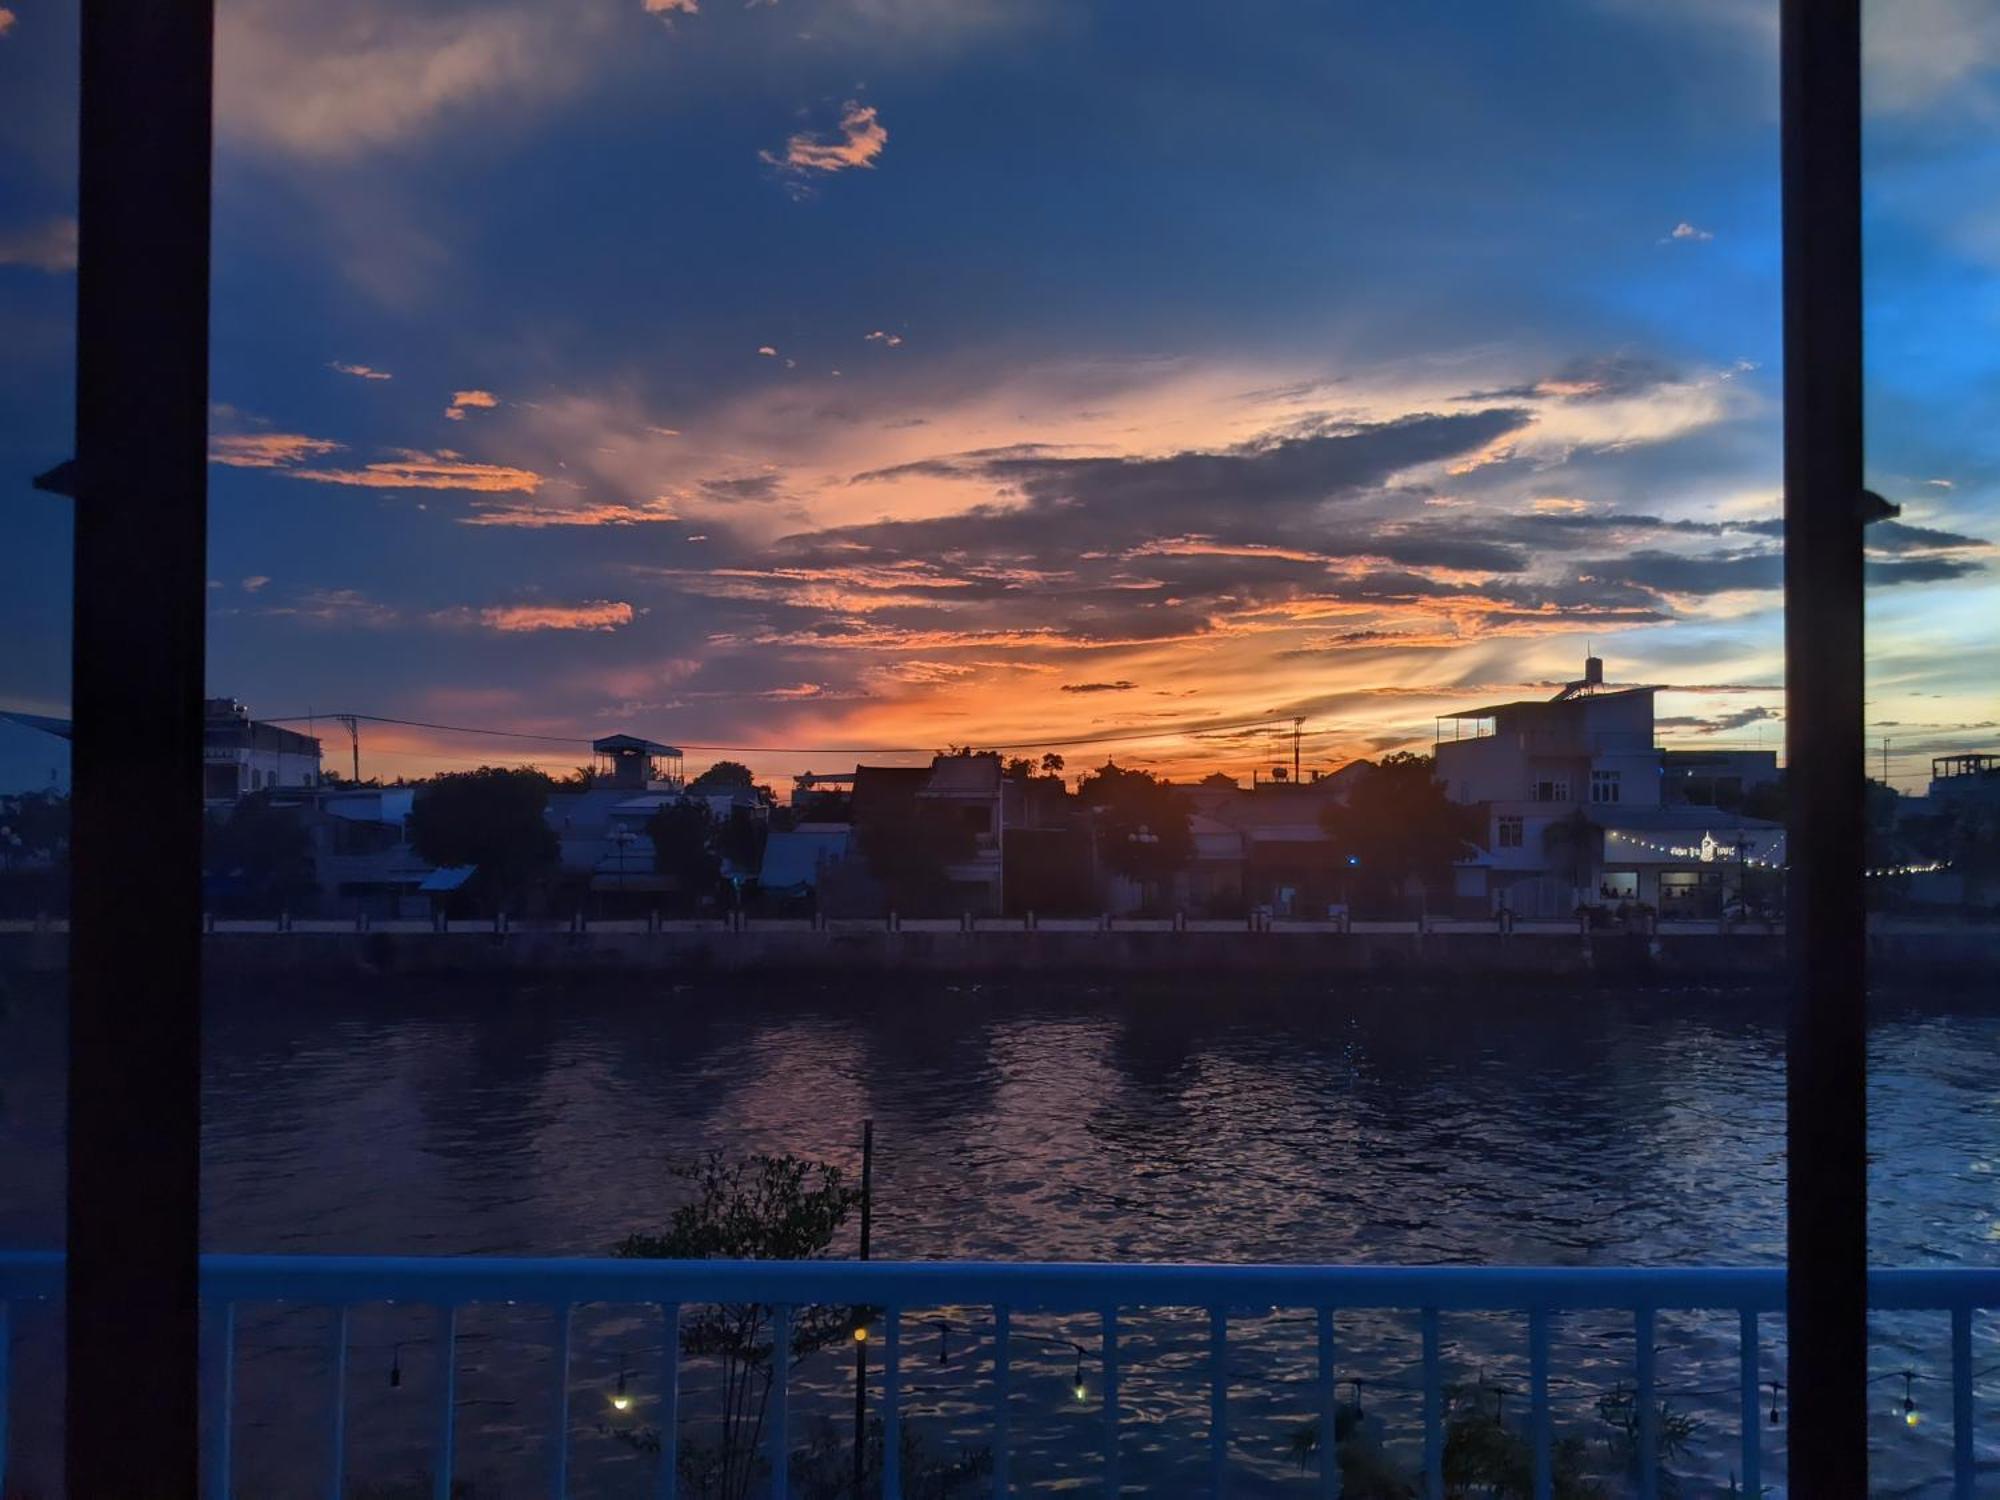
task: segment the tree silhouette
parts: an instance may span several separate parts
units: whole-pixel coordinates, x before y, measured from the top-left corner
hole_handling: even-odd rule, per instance
[[[418,787],[409,822],[410,840],[419,857],[436,867],[475,865],[478,871],[469,885],[487,902],[517,903],[556,868],[560,844],[545,815],[551,786],[548,776],[531,768],[482,767],[472,771],[445,773]]]
[[[1079,803],[1089,811],[1099,860],[1107,868],[1140,886],[1146,900],[1152,901],[1193,856],[1188,806],[1182,792],[1143,770],[1121,768],[1108,760],[1104,766],[1082,777],[1077,792]]]
[[[1359,888],[1389,899],[1400,895],[1413,877],[1429,887],[1440,887],[1450,880],[1452,865],[1475,851],[1479,817],[1474,809],[1450,801],[1429,756],[1398,752],[1385,757],[1350,789],[1346,803],[1327,806],[1320,820],[1332,843],[1335,857],[1349,867]]]

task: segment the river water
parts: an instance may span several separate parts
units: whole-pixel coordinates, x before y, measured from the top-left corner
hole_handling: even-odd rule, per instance
[[[624,1234],[663,1226],[677,1200],[672,1165],[706,1151],[792,1153],[856,1168],[863,1119],[876,1121],[874,1253],[877,1257],[1599,1265],[1772,1264],[1782,1260],[1783,1017],[1769,996],[1734,991],[1360,991],[1250,979],[1145,990],[927,982],[870,990],[808,983],[751,987],[609,977],[581,983],[387,981],[218,987],[209,1004],[204,1193],[207,1248],[238,1251],[562,1255],[600,1253]],[[2000,1011],[1909,1002],[1882,1005],[1871,1044],[1872,1254],[1879,1264],[2000,1263]],[[540,1492],[549,1413],[546,1316],[502,1307],[462,1315],[458,1465],[479,1498]],[[321,1462],[327,1316],[316,1309],[246,1310],[239,1328],[240,1494],[311,1494]],[[60,996],[17,986],[0,1030],[0,1244],[56,1244],[60,1227]],[[1193,1493],[1206,1479],[1207,1321],[1199,1313],[1133,1313],[1122,1322],[1124,1475],[1156,1493]],[[1014,1425],[1018,1485],[1095,1489],[1102,1428],[1094,1319],[1017,1319]],[[610,1428],[646,1429],[660,1334],[639,1309],[584,1309],[576,1315],[572,1471],[577,1496],[648,1494],[654,1459]],[[425,1469],[434,1340],[425,1309],[357,1310],[350,1367],[350,1472],[388,1496]],[[1314,1408],[1312,1326],[1295,1309],[1244,1309],[1233,1323],[1231,1452],[1239,1495],[1310,1491],[1287,1446]],[[1876,1328],[1875,1485],[1880,1494],[1941,1494],[1949,1449],[1944,1320],[1903,1317]],[[911,1420],[932,1459],[966,1454],[990,1440],[989,1313],[972,1307],[913,1321],[907,1339]],[[1676,1409],[1701,1423],[1672,1467],[1687,1495],[1725,1493],[1737,1440],[1734,1318],[1662,1318],[1658,1378]],[[1414,1315],[1344,1315],[1339,1349],[1392,1462],[1414,1468],[1419,1344]],[[1630,1328],[1577,1318],[1557,1330],[1557,1425],[1600,1446],[1610,1433],[1594,1402],[1632,1369]],[[25,1474],[49,1473],[59,1352],[54,1318],[17,1316],[16,1448]],[[1525,1391],[1519,1321],[1446,1318],[1447,1377]],[[852,1411],[851,1360],[845,1348],[805,1362],[793,1429],[806,1438]],[[1783,1476],[1783,1423],[1765,1428],[1766,1483]],[[605,1397],[624,1368],[638,1403],[614,1421]],[[2000,1444],[1982,1430],[1983,1481],[2000,1493]],[[1975,1362],[2000,1363],[1995,1322],[1979,1319]],[[1766,1331],[1765,1375],[1783,1380],[1782,1323]],[[1917,1371],[1918,1427],[1902,1421],[1903,1369]],[[1982,1425],[1998,1421],[1993,1381],[1982,1384]]]

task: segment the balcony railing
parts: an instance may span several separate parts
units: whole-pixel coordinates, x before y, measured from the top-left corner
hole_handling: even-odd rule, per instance
[[[1422,1333],[1422,1493],[1430,1500],[1443,1496],[1446,1390],[1440,1321],[1443,1314],[1503,1314],[1517,1320],[1528,1363],[1528,1430],[1537,1500],[1552,1496],[1551,1340],[1557,1318],[1569,1313],[1628,1316],[1634,1337],[1632,1384],[1638,1427],[1638,1494],[1658,1500],[1659,1415],[1655,1324],[1659,1313],[1723,1312],[1737,1317],[1741,1443],[1734,1470],[1746,1495],[1760,1494],[1764,1432],[1760,1321],[1785,1307],[1782,1269],[1396,1267],[918,1262],[761,1262],[209,1255],[202,1260],[203,1301],[215,1349],[204,1388],[207,1495],[225,1500],[233,1493],[236,1311],[245,1304],[302,1304],[333,1309],[323,1492],[342,1497],[348,1446],[345,1373],[350,1309],[393,1301],[437,1308],[441,1342],[431,1476],[439,1500],[451,1495],[456,1457],[457,1310],[477,1304],[522,1303],[554,1309],[554,1386],[546,1493],[559,1499],[569,1492],[571,1310],[586,1304],[657,1307],[663,1338],[657,1495],[675,1496],[680,1309],[715,1303],[762,1303],[772,1308],[773,1347],[789,1347],[792,1315],[808,1306],[865,1306],[881,1309],[884,1500],[902,1496],[902,1314],[913,1309],[975,1306],[992,1308],[993,1495],[1010,1494],[1010,1315],[1023,1312],[1095,1315],[1101,1322],[1102,1493],[1120,1493],[1120,1313],[1126,1309],[1191,1308],[1208,1311],[1209,1493],[1224,1495],[1230,1478],[1229,1327],[1231,1311],[1310,1309],[1316,1325],[1319,1432],[1334,1432],[1339,1363],[1334,1313],[1359,1309],[1416,1312]],[[1873,1310],[1948,1314],[1953,1496],[1975,1495],[1973,1312],[2000,1305],[2000,1269],[1875,1270],[1868,1280]],[[7,1333],[10,1304],[60,1297],[64,1263],[57,1252],[0,1252],[0,1489],[6,1485]],[[787,1369],[774,1384],[763,1440],[774,1500],[788,1496],[792,1434]],[[1339,1495],[1340,1465],[1322,1458],[1321,1494]]]

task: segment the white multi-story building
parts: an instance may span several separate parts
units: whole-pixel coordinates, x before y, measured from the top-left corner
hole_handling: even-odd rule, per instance
[[[1607,688],[1600,659],[1591,657],[1583,677],[1548,700],[1521,700],[1441,716],[1434,750],[1436,775],[1453,801],[1482,808],[1486,857],[1468,869],[1485,869],[1489,904],[1533,916],[1567,915],[1579,905],[1645,903],[1665,916],[1716,916],[1729,902],[1751,902],[1749,872],[1781,863],[1783,827],[1719,807],[1683,805],[1668,798],[1664,786],[1667,754],[1655,744],[1653,687]]]
[[[232,699],[207,699],[204,706],[204,801],[231,802],[256,791],[309,788],[319,783],[321,763],[321,745],[319,739],[273,724],[252,720],[246,707]]]

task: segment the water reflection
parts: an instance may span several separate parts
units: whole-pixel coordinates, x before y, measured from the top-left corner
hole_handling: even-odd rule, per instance
[[[821,986],[751,987],[623,981],[218,988],[210,1001],[204,1216],[209,1247],[228,1250],[595,1254],[628,1232],[663,1225],[673,1202],[672,1164],[699,1152],[787,1151],[857,1166],[861,1120],[877,1121],[878,1256],[1546,1263],[1774,1263],[1783,1255],[1782,1018],[1768,997],[1706,993],[1436,994],[1335,990],[1320,982],[1252,995],[935,985],[851,993]],[[1884,1012],[1872,1042],[1875,1258],[1899,1264],[1992,1263],[2000,1254],[1999,1019],[1902,1005]],[[546,1314],[493,1308],[465,1314],[461,1432],[483,1495],[527,1488],[545,1442]],[[7,1151],[0,1231],[12,1243],[53,1243],[59,1232],[59,998],[28,994],[8,1021],[0,1067]],[[1206,1319],[1172,1312],[1128,1319],[1126,1473],[1168,1491],[1205,1474]],[[323,1391],[324,1313],[261,1309],[243,1322],[244,1475],[256,1494],[306,1492],[298,1457]],[[1246,1495],[1308,1485],[1285,1461],[1288,1435],[1312,1409],[1312,1329],[1288,1309],[1238,1315],[1234,1447]],[[399,1344],[411,1386],[421,1385],[431,1338],[420,1309],[356,1313],[355,1463],[380,1477],[422,1469],[429,1418],[379,1378]],[[643,1310],[589,1309],[577,1321],[577,1494],[643,1490],[648,1459],[596,1430],[618,1368],[652,1369],[659,1338]],[[1072,1396],[1073,1354],[1020,1342],[1020,1479],[1090,1483],[1102,1408]],[[1662,1319],[1661,1381],[1702,1414],[1711,1477],[1725,1477],[1734,1429],[1734,1331],[1730,1319]],[[911,1368],[912,1406],[937,1444],[986,1441],[989,1313],[954,1309],[951,1359]],[[1341,1354],[1392,1424],[1415,1422],[1416,1323],[1399,1315],[1343,1318]],[[1574,1320],[1556,1350],[1574,1421],[1590,1421],[1588,1394],[1630,1370],[1631,1332],[1610,1321]],[[1499,1319],[1446,1319],[1452,1367],[1524,1388],[1520,1330]],[[1942,1471],[1948,1424],[1892,1431],[1884,1416],[1883,1478]],[[1941,1332],[1908,1319],[1877,1326],[1883,1371],[1940,1359]],[[846,1361],[821,1359],[807,1370],[798,1431],[852,1400]],[[1090,1319],[1018,1327],[1097,1347]],[[24,1453],[35,1445],[36,1397],[16,1416]],[[25,1368],[45,1367],[36,1331],[22,1324]],[[2000,1359],[1982,1322],[1980,1358]],[[656,1388],[638,1380],[642,1420]]]

